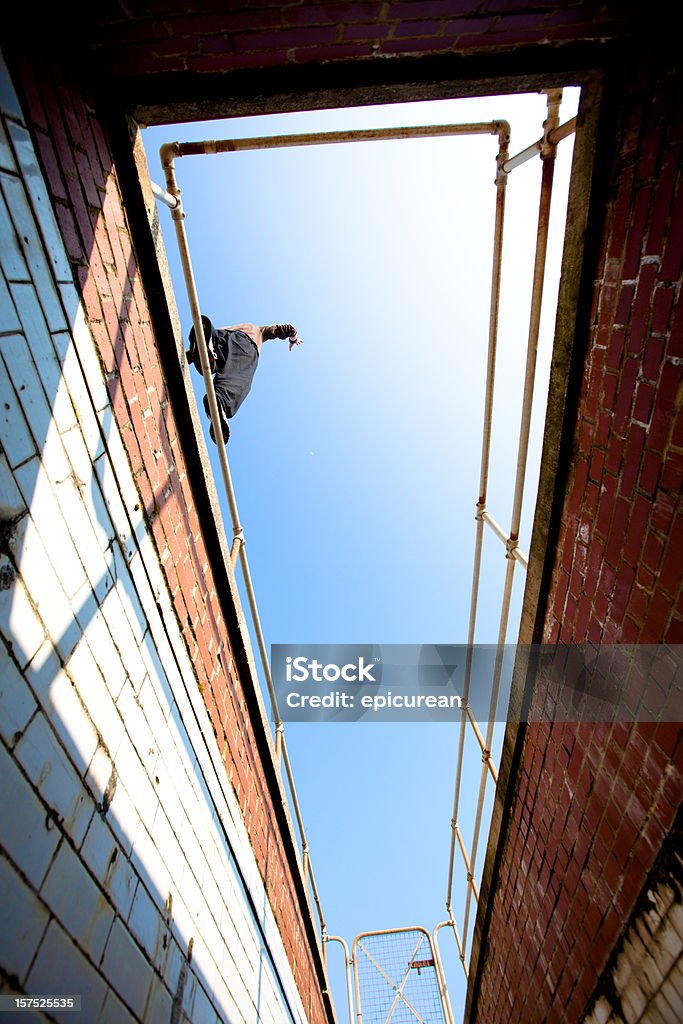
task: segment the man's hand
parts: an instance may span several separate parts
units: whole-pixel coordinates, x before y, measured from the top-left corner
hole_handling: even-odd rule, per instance
[[[299,337],[290,340],[289,345],[289,352],[296,346],[302,345],[304,340]]]

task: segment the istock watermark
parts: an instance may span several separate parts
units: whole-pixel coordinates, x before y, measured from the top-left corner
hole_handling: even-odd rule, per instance
[[[576,721],[597,722],[630,721],[683,721],[683,645],[480,645],[274,645],[272,646],[272,673],[280,717],[286,721],[460,721],[465,713],[480,721]]]

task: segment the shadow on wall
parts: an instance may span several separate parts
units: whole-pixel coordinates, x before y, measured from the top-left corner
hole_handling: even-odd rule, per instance
[[[2,235],[0,290],[0,632],[0,709],[3,798],[0,804],[0,992],[79,994],[88,1020],[162,1019],[295,1021],[303,1018],[270,953],[274,929],[264,893],[261,913],[256,901],[263,888],[213,737],[148,528],[167,500],[183,505],[165,420],[166,401],[150,403],[150,392],[164,383],[147,381],[131,364],[132,322],[140,322],[133,257],[109,244],[102,215],[78,224],[87,251],[99,250],[108,280],[91,282],[92,268],[80,267],[82,293],[111,294],[92,326],[112,343],[112,369],[105,381],[63,243],[76,225],[56,222],[28,131],[4,66],[0,68],[4,117],[0,134],[0,212]],[[158,488],[140,497],[112,409],[125,400],[120,382],[124,373],[132,376],[140,399],[127,405],[132,429],[157,438]],[[112,175],[103,187],[116,188]]]

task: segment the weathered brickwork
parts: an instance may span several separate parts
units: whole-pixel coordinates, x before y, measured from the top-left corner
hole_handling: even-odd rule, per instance
[[[634,79],[620,127],[619,148],[607,210],[573,456],[545,628],[546,642],[637,643],[682,642],[681,572],[683,541],[680,499],[683,464],[680,281],[683,246],[683,187],[680,164],[681,128],[677,96],[680,85],[677,73],[646,70]],[[515,786],[510,825],[496,889],[476,1018],[481,1021],[581,1021],[615,944],[622,934],[683,799],[683,733],[679,724],[551,725],[528,725]]]
[[[683,479],[683,394],[682,390],[683,326],[679,296],[683,239],[683,183],[681,179],[681,132],[676,114],[680,83],[673,74],[655,83],[643,75],[624,133],[607,214],[599,279],[596,283],[591,339],[583,385],[581,414],[553,585],[554,593],[545,636],[546,641],[585,639],[591,642],[653,643],[683,641],[683,605],[681,601],[681,558],[683,531],[679,501]]]
[[[644,1018],[662,1024],[680,1019],[683,1006],[683,958],[680,953],[683,942],[683,891],[681,880],[680,835],[678,835],[678,852],[673,843],[668,856],[653,879],[612,959],[608,972],[608,979],[586,1019],[586,1024],[636,1024]]]
[[[173,833],[186,835],[180,824],[202,818],[199,792],[195,806],[172,781],[178,775],[174,749],[166,754],[164,768],[155,765],[155,755],[163,743],[162,708],[151,690],[145,699],[145,659],[152,661],[162,690],[169,667],[162,652],[141,628],[136,652],[133,639],[123,663],[116,662],[114,650],[126,649],[123,621],[114,620],[108,591],[124,570],[107,553],[112,542],[96,521],[90,529],[77,530],[83,515],[77,504],[72,514],[80,517],[65,528],[49,491],[64,477],[87,490],[94,480],[92,460],[81,438],[78,461],[41,464],[33,441],[39,452],[44,437],[51,437],[50,402],[60,393],[56,357],[41,316],[47,319],[47,326],[61,341],[62,355],[68,359],[70,331],[80,330],[81,345],[96,343],[90,357],[88,386],[94,389],[102,416],[112,416],[109,435],[119,439],[120,453],[131,473],[132,500],[126,510],[134,519],[138,535],[154,540],[157,574],[155,599],[163,605],[166,587],[172,603],[166,610],[169,632],[179,629],[196,693],[201,693],[217,747],[221,774],[232,786],[293,976],[309,1021],[322,1021],[326,1016],[290,867],[281,840],[272,800],[277,799],[268,789],[252,725],[227,639],[226,631],[185,467],[185,453],[180,448],[164,380],[162,376],[145,295],[105,133],[77,83],[24,68],[23,89],[36,150],[49,187],[38,192],[34,202],[40,204],[53,227],[49,238],[28,226],[29,211],[18,199],[10,211],[17,231],[27,235],[24,261],[14,250],[11,231],[3,238],[9,286],[14,297],[2,314],[24,333],[40,371],[43,361],[50,369],[43,390],[23,341],[13,341],[6,355],[7,372],[30,412],[38,408],[42,417],[40,431],[26,431],[20,413],[10,413],[2,444],[18,479],[30,476],[25,461],[33,457],[42,490],[32,497],[24,490],[24,504],[16,509],[22,523],[28,509],[40,508],[40,539],[32,537],[33,565],[49,549],[57,574],[48,578],[54,585],[55,611],[39,596],[22,573],[28,570],[27,546],[17,540],[5,569],[9,602],[4,633],[16,657],[26,631],[27,656],[6,671],[30,670],[44,634],[57,646],[55,654],[70,672],[74,646],[81,634],[89,636],[82,611],[69,626],[64,610],[64,591],[67,599],[82,591],[89,615],[98,616],[98,602],[113,616],[105,632],[107,650],[99,651],[95,642],[75,647],[88,652],[92,670],[107,675],[110,670],[117,685],[122,675],[128,679],[129,693],[125,686],[109,695],[111,722],[121,728],[122,715],[130,733],[130,740],[118,738],[116,768],[126,779],[128,807],[132,799],[146,827],[125,834],[133,843],[133,855],[146,864],[145,850],[158,866],[159,860],[177,865],[178,874],[163,870],[164,885],[153,886],[151,895],[140,890],[137,928],[117,905],[105,913],[97,951],[85,948],[96,968],[104,956],[101,967],[114,991],[124,999],[128,961],[135,961],[136,997],[126,1005],[138,1018],[147,1013],[154,971],[146,977],[163,933],[151,922],[155,915],[161,922],[168,892],[173,894],[173,913],[168,912],[168,922],[183,920],[185,940],[194,937],[194,962],[208,971],[203,955],[210,949],[219,960],[225,943],[239,963],[236,934],[219,940],[221,906],[239,906],[235,882],[224,881],[225,868],[217,861],[215,871],[209,853],[196,855],[198,875],[194,884],[186,870],[180,883],[183,859],[192,856],[192,845],[184,840],[180,851]],[[200,990],[231,1020],[237,1010],[225,1010],[234,1000],[246,1016],[257,986],[254,978],[231,979],[232,972],[217,962],[209,972],[209,984],[202,987],[194,973],[187,979],[187,996]],[[16,784],[27,791],[40,774],[42,762],[29,765],[22,760],[24,748],[46,743],[54,724],[41,714],[30,718],[35,705],[30,687],[22,691],[21,706],[27,716],[15,731],[16,756],[29,780]],[[70,779],[64,800],[72,793],[79,815],[69,836],[77,852],[87,838],[89,820],[93,829],[102,829],[95,807],[96,801],[88,790],[82,792],[71,768],[64,767],[64,779]],[[80,936],[71,930],[71,940],[64,935],[65,918],[58,912],[40,946],[41,932],[32,953],[36,957],[29,980],[35,985],[36,970],[40,977],[49,978],[48,964],[57,953],[39,952],[55,941],[55,951]],[[35,891],[68,868],[54,866],[64,846],[56,832],[52,843],[43,842],[44,864],[34,880]],[[45,271],[47,258],[56,262],[62,283],[71,283],[65,312]],[[28,184],[41,181],[28,133],[22,128],[21,144],[28,168]],[[154,812],[155,772],[168,783],[167,817]],[[141,597],[137,579],[125,590],[135,637]],[[109,743],[103,748],[97,782],[104,772],[100,804],[113,770]],[[25,260],[33,276],[41,274],[43,315],[37,298],[31,301]],[[68,532],[92,555],[94,569],[84,572]],[[75,437],[84,427],[75,428],[75,419],[87,422],[88,409],[80,408],[76,417],[66,399],[55,406],[55,417],[66,402]],[[106,997],[106,985],[97,980],[91,964],[88,969],[98,1007]],[[83,771],[91,770],[97,747],[97,729],[89,727],[94,747],[84,759]],[[5,174],[8,202],[21,187],[19,178]],[[49,802],[59,792],[31,795],[38,815],[40,799]],[[22,385],[17,358],[33,373]],[[64,756],[50,739],[51,760],[61,762]],[[192,928],[193,914],[207,917],[205,928]],[[92,446],[97,446],[97,425],[90,422]],[[149,796],[150,815],[142,815],[140,804]],[[60,616],[65,621],[61,634],[51,623]],[[69,818],[72,807],[57,807],[61,818]],[[168,1001],[170,1019],[173,989],[158,999]],[[124,784],[118,785],[117,810],[123,800]],[[15,849],[15,869],[26,870]],[[21,739],[21,730],[27,727],[34,740]],[[22,985],[27,975],[9,968]],[[74,873],[80,858],[70,853]],[[29,614],[29,606],[37,605],[38,617]],[[136,725],[138,708],[147,716]],[[144,762],[135,768],[136,750]],[[175,819],[170,809],[172,803],[179,815]],[[124,990],[117,988],[117,971]],[[24,616],[17,600],[24,600]],[[252,925],[236,925],[246,932]],[[40,254],[44,242],[48,257]],[[157,839],[164,850],[153,848]],[[89,706],[88,692],[81,699]],[[211,922],[211,907],[218,917]],[[90,868],[97,873],[100,862]],[[50,914],[42,912],[46,924]]]
[[[120,15],[99,25],[94,35],[95,53],[110,74],[123,77],[183,72],[224,72],[345,60],[362,61],[445,54],[501,52],[527,44],[560,45],[567,41],[618,38],[624,31],[623,6],[617,3],[574,3],[560,6],[534,0],[523,3],[506,0],[424,0],[381,2],[308,2],[265,3],[226,2],[209,13],[197,9],[174,12],[165,5],[147,3],[134,20]]]

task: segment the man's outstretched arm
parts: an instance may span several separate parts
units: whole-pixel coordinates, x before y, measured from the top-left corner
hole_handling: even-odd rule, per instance
[[[290,345],[290,349],[296,345],[300,345],[304,342],[298,336],[297,328],[291,324],[277,324],[269,326],[262,326],[261,330],[263,341],[275,339],[289,340]]]

